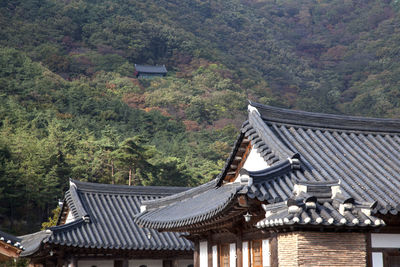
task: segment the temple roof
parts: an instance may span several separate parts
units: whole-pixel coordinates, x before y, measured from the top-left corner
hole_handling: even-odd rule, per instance
[[[16,249],[20,249],[20,250],[24,249],[20,242],[21,242],[21,238],[17,237],[2,231],[0,231],[0,241],[3,242],[8,245],[15,247]]]
[[[160,233],[152,229],[140,228],[133,220],[134,215],[139,213],[142,201],[155,199],[184,191],[189,189],[181,187],[134,186],[99,184],[82,182],[71,180],[69,189],[66,193],[61,216],[59,222],[65,221],[65,213],[72,212],[72,221],[50,228],[44,231],[21,237],[23,246],[27,247],[27,251],[21,256],[28,256],[36,252],[43,243],[74,247],[105,249],[142,250],[193,250],[193,244],[180,236],[182,234],[168,232]]]
[[[168,73],[166,68],[165,65],[160,66],[156,66],[142,65],[135,64],[135,69],[137,72],[144,73],[164,74]]]
[[[151,208],[136,217],[136,221],[141,225],[164,230],[171,229],[179,223],[181,215],[203,217],[205,222],[217,217],[224,216],[220,213],[212,214],[208,211],[210,206],[219,206],[223,200],[226,207],[240,195],[245,195],[249,198],[260,201],[267,205],[279,203],[284,206],[286,202],[294,196],[294,186],[303,183],[328,183],[338,181],[342,193],[354,199],[354,208],[359,203],[368,203],[371,214],[382,213],[397,214],[400,208],[400,120],[357,117],[315,113],[277,108],[250,102],[248,119],[243,125],[242,129],[224,168],[219,176],[213,181],[214,186],[207,191],[199,190],[199,195],[223,192],[228,184],[237,189],[235,195],[228,198],[218,197],[218,204],[210,203],[195,203],[200,196],[181,197],[178,201],[185,201],[187,206],[196,205],[191,214],[179,214],[177,202],[170,201],[167,206]],[[232,171],[239,164],[233,163],[244,143],[251,141],[252,150],[256,150],[269,167],[262,170],[246,170],[249,178],[247,185],[237,179],[232,183],[231,178],[240,176],[238,170]],[[363,213],[357,218],[359,209],[354,210],[357,220],[348,220],[342,224],[334,218],[333,225],[357,227],[383,225],[385,222],[369,223],[349,223],[353,221],[366,222]],[[167,209],[171,212],[167,222],[161,224],[159,215]],[[324,206],[325,201],[315,210],[326,214],[337,214]],[[281,220],[285,220],[283,207]],[[202,210],[204,214],[197,214]],[[198,189],[192,189],[193,193]],[[331,204],[329,199],[327,206]],[[293,223],[301,224],[301,221]],[[228,175],[232,175],[228,180]]]

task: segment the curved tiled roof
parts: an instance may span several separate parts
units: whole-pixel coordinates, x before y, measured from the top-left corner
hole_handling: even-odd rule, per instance
[[[388,212],[397,214],[400,202],[399,188],[400,184],[400,131],[387,132],[394,127],[400,127],[400,121],[394,120],[360,118],[357,124],[356,117],[349,117],[352,123],[345,123],[347,117],[339,116],[329,116],[323,129],[324,122],[320,121],[312,126],[302,126],[298,124],[302,121],[294,121],[292,111],[287,113],[285,118],[282,113],[279,118],[275,118],[273,123],[269,117],[271,113],[266,118],[262,117],[266,125],[288,146],[299,152],[303,171],[296,171],[290,174],[291,180],[308,181],[318,181],[341,180],[343,189],[350,195],[360,201],[378,201],[377,211],[384,214]],[[267,112],[271,111],[271,108],[265,109],[259,108],[261,116],[266,116]],[[310,114],[300,113],[306,123],[310,120]],[[333,129],[333,122],[338,123],[338,129]],[[325,119],[320,114],[318,118]],[[317,115],[312,114],[313,118]],[[287,197],[283,194],[282,198]]]
[[[20,256],[22,257],[29,256],[37,252],[40,248],[42,244],[43,243],[47,242],[47,238],[51,235],[51,231],[47,230],[42,231],[34,233],[18,237],[21,239],[21,243],[25,249],[21,252]]]
[[[266,213],[265,218],[255,225],[259,228],[277,227],[288,225],[312,225],[335,226],[358,226],[365,227],[369,226],[374,227],[385,225],[384,221],[371,215],[371,210],[377,203],[359,203],[349,196],[342,193],[338,182],[331,183],[327,182],[316,182],[306,185],[303,184],[303,191],[299,190],[299,186],[294,190],[294,194],[286,201],[268,205],[262,205]],[[333,192],[336,190],[335,195]]]
[[[0,231],[0,241],[5,243],[18,249],[22,250],[23,248],[23,246],[21,244],[21,238],[17,237],[2,231]]]
[[[181,237],[179,233],[174,233],[166,232],[160,233],[152,229],[140,228],[134,221],[134,215],[139,213],[142,201],[150,200],[177,193],[187,190],[189,188],[169,187],[144,187],[88,183],[72,180],[69,191],[66,194],[65,203],[73,214],[74,220],[66,224],[48,228],[51,234],[47,236],[40,235],[38,238],[44,243],[55,244],[65,246],[90,248],[105,249],[144,250],[192,250],[193,246],[191,242]]]
[[[266,170],[255,172],[248,172],[253,182],[239,191],[250,197],[270,204],[288,200],[293,194],[294,185],[303,182],[311,183],[315,182],[340,181],[342,191],[359,203],[378,203],[371,212],[384,214],[388,213],[397,214],[400,209],[400,120],[333,115],[283,109],[250,102],[249,108],[248,121],[244,123],[241,133],[227,162],[221,173],[217,178],[216,189],[211,189],[216,193],[224,187],[223,181],[241,142],[246,138],[250,140],[253,146],[270,166]],[[146,224],[150,227],[160,227],[155,222],[159,219],[156,214],[167,208],[172,212],[175,204],[171,203],[169,206],[152,210],[146,212]],[[195,205],[193,196],[185,200],[187,205]],[[204,218],[208,216],[207,209],[202,209]],[[178,215],[175,222],[171,219],[170,224],[178,223]]]
[[[237,193],[243,187],[238,183],[233,183],[220,187],[212,186],[215,184],[215,180],[207,184],[209,189],[193,192],[188,191],[186,195],[181,195],[172,202],[165,206],[155,208],[155,209],[141,213],[135,220],[138,224],[144,227],[148,227],[166,230],[171,229],[175,229],[183,227],[212,219],[227,207],[231,200],[235,197]]]

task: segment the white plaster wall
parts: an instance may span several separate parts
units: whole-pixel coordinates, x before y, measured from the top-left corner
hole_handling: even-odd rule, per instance
[[[204,242],[200,242],[199,246],[200,262],[200,267],[208,267],[208,245],[207,241],[202,241]]]
[[[270,251],[269,240],[267,239],[263,240],[262,241],[262,255],[263,267],[269,267],[270,265]]]
[[[215,244],[213,247],[212,245],[212,260],[213,266],[211,267],[218,267],[218,248]]]
[[[74,219],[73,215],[71,211],[69,211],[67,216],[65,224],[69,223],[70,222],[74,221]]]
[[[142,260],[129,260],[129,267],[138,267],[142,265],[146,265],[148,267],[161,267],[163,266],[162,262],[163,264],[162,260],[144,259]],[[110,267],[112,266],[111,264]],[[81,267],[80,265],[79,267]]]
[[[110,267],[114,266],[114,261],[112,260],[79,260],[78,262],[78,266],[81,267],[90,267],[94,266],[99,267]]]
[[[192,264],[193,266],[193,260],[187,260],[181,259],[183,260],[178,260],[178,267],[188,267],[188,265]]]
[[[244,162],[243,168],[244,168],[249,171],[256,171],[263,170],[269,167],[268,163],[261,157],[260,153],[257,152],[257,149],[252,148],[249,155],[248,156],[245,163]]]
[[[236,245],[235,243],[231,243],[230,246],[230,267],[236,267]]]
[[[400,234],[371,234],[371,247],[376,248],[400,248]]]
[[[242,266],[244,267],[248,267],[249,259],[249,242],[246,241],[242,243]]]
[[[383,253],[379,252],[373,252],[372,255],[372,267],[384,267],[383,262]]]

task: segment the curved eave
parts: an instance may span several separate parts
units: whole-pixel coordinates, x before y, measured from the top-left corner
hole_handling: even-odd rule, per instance
[[[198,196],[185,201],[175,203],[169,206],[151,211],[144,212],[135,217],[135,222],[142,227],[162,230],[164,231],[182,229],[188,229],[199,224],[207,224],[211,222],[226,211],[230,206],[230,205],[236,198],[237,194],[243,186],[238,184],[233,184],[229,185],[225,185],[211,192],[211,195],[214,194],[214,197],[221,197],[219,204],[212,208],[205,208],[203,212],[198,212],[195,205],[208,205],[206,197],[209,195]],[[193,206],[193,210],[198,213],[192,216],[187,214],[176,214],[180,209],[180,205],[184,205],[189,208]],[[175,217],[168,220],[160,220],[164,218],[163,214],[171,214],[171,213],[175,214]],[[219,190],[227,190],[224,192],[216,192]],[[204,208],[204,206],[199,206],[199,209]],[[205,192],[202,194],[209,194],[210,192]]]

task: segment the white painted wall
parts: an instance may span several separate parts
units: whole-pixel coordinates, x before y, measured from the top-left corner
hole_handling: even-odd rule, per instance
[[[270,265],[270,250],[269,241],[268,239],[264,239],[263,241],[262,239],[262,255],[263,267],[269,267]]]
[[[146,259],[142,259],[144,260],[129,260],[129,267],[138,267],[142,265],[146,265],[148,267],[161,267],[163,266],[162,262],[163,264],[162,260]],[[109,265],[109,267],[113,266],[114,265]],[[77,266],[81,267],[80,265]]]
[[[260,153],[257,152],[257,149],[252,148],[247,158],[245,164],[244,162],[243,168],[244,168],[249,171],[257,171],[267,169],[265,168],[270,167],[266,161],[261,157]]]
[[[376,248],[400,248],[400,234],[371,234],[371,247]]]
[[[189,260],[181,259],[183,260],[178,260],[178,267],[188,267],[188,265],[192,264],[193,266],[193,260]]]
[[[73,216],[72,211],[69,211],[67,215],[66,221],[65,224],[69,223],[70,222],[74,221],[74,217]]]
[[[213,266],[211,267],[218,267],[218,248],[215,244],[213,247],[212,245],[212,262]]]
[[[79,260],[78,262],[78,266],[81,267],[90,267],[94,266],[99,267],[110,267],[114,266],[114,261],[112,260]]]
[[[202,241],[204,242],[200,242],[199,246],[200,262],[200,267],[208,267],[208,246],[207,241]]]
[[[234,243],[230,243],[230,267],[236,267],[236,244]]]
[[[247,241],[242,243],[242,266],[245,267],[250,267],[248,266],[249,260],[249,245],[248,245],[249,243]]]
[[[383,253],[381,252],[373,252],[372,255],[372,267],[384,267],[383,262]]]

